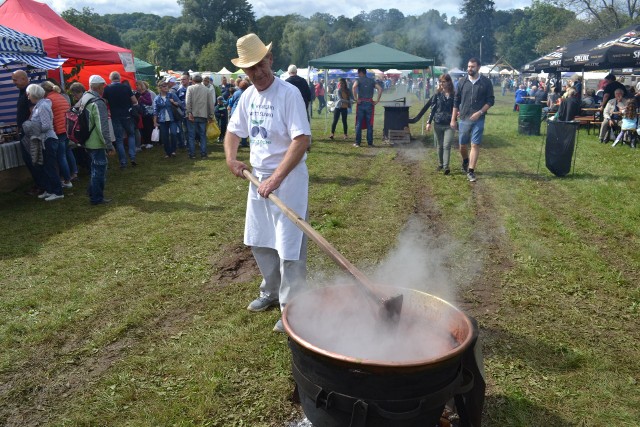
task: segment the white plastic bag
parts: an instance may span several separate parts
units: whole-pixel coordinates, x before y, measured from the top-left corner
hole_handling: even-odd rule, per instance
[[[154,142],[159,142],[160,140],[160,134],[159,129],[160,128],[156,127],[152,130],[151,137],[151,141]]]

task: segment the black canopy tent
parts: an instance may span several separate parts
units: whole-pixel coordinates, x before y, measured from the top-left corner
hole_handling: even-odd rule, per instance
[[[640,24],[633,24],[633,25],[617,31],[605,37],[595,40],[590,40],[581,47],[578,47],[571,52],[567,52],[563,61],[563,66],[569,67],[572,71],[623,68],[629,68],[640,67]]]
[[[394,68],[401,69],[419,69],[423,70],[423,79],[426,77],[424,71],[425,69],[434,65],[434,58],[424,58],[395,49],[375,43],[368,44],[321,58],[315,59],[309,61],[309,66],[325,70],[325,81],[327,81],[327,69],[331,68],[346,69],[363,67],[370,68],[377,68],[382,70],[386,70]],[[325,118],[327,114],[325,110]]]
[[[597,39],[580,40],[559,48],[548,54],[524,65],[520,70],[526,73],[545,71],[549,72],[564,71],[572,71],[576,72],[609,69],[616,69],[622,71],[640,68],[640,24],[635,24],[614,32],[608,36]]]

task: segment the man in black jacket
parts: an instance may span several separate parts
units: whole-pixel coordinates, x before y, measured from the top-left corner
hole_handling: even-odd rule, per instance
[[[459,142],[462,159],[462,168],[470,182],[476,182],[475,170],[484,128],[486,111],[493,106],[495,101],[492,83],[488,78],[479,74],[480,62],[477,58],[471,58],[468,62],[467,76],[459,85],[455,96],[452,117],[450,125],[454,130],[457,124],[455,119],[460,118],[459,129]],[[470,154],[468,147],[471,143]]]
[[[301,77],[297,75],[297,67],[292,64],[288,68],[288,72],[290,76],[285,81],[297,87],[301,94],[304,101],[308,118],[309,116],[309,105],[311,97],[311,94],[309,86],[306,80]]]

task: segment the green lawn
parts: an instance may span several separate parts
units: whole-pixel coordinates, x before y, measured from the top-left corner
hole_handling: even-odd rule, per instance
[[[244,308],[256,294],[260,278],[242,241],[247,182],[232,176],[227,170],[221,145],[211,144],[207,160],[163,159],[159,148],[140,153],[139,168],[120,171],[112,158],[106,192],[115,202],[92,208],[84,194],[86,174],[61,201],[47,203],[15,192],[0,194],[0,425],[103,426],[280,426],[299,415],[290,400],[293,388],[286,337],[270,331],[280,312],[250,313]],[[313,116],[313,147],[308,160],[310,172],[310,222],[355,265],[374,276],[409,239],[419,247],[413,255],[432,292],[444,295],[480,321],[488,386],[484,417],[486,426],[637,426],[640,419],[640,331],[640,205],[639,150],[598,144],[595,136],[579,131],[575,173],[564,178],[553,177],[539,161],[542,137],[517,135],[517,113],[512,112],[512,97],[499,97],[490,112],[477,171],[478,183],[470,184],[458,169],[459,154],[452,153],[452,176],[438,174],[430,136],[405,148],[379,145],[383,120],[381,107],[376,110],[376,148],[353,148],[350,141],[328,141],[328,122]],[[310,242],[309,261],[311,287],[327,283],[338,273],[337,267]],[[413,136],[420,136],[420,126],[412,125]]]

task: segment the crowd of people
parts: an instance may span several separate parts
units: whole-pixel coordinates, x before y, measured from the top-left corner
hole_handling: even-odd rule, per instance
[[[598,83],[597,88],[585,88],[581,75],[577,73],[565,80],[558,78],[548,79],[532,77],[524,80],[515,91],[514,111],[518,110],[520,104],[535,104],[542,105],[543,117],[553,115],[550,120],[571,121],[580,116],[593,116],[593,123],[600,123],[599,139],[601,143],[607,143],[614,139],[619,143],[624,136],[628,138],[630,146],[635,148],[638,137],[637,125],[631,130],[632,124],[637,122],[636,108],[640,101],[640,82],[635,85],[625,85],[611,73]]]
[[[154,93],[146,81],[135,81],[135,89],[115,71],[109,74],[109,85],[102,76],[94,75],[89,78],[89,89],[77,81],[68,86],[68,94],[62,91],[57,81],[50,79],[38,84],[30,82],[26,72],[18,69],[11,77],[19,92],[16,119],[20,133],[22,157],[33,179],[34,185],[27,193],[49,202],[64,198],[64,189],[71,189],[78,176],[79,165],[85,166],[91,176],[88,191],[91,204],[98,205],[111,202],[103,194],[108,156],[117,156],[120,169],[138,166],[137,153],[144,149],[151,149],[156,145],[164,148],[164,158],[176,157],[178,149],[186,151],[190,159],[196,159],[196,142],[201,159],[208,157],[206,127],[208,123],[215,121],[220,131],[218,142],[222,142],[229,118],[240,95],[251,83],[247,77],[229,83],[225,77],[219,86],[214,86],[209,76],[203,76],[199,73],[183,74],[180,78],[168,77],[157,83],[158,94]],[[90,122],[90,137],[80,145],[68,139],[66,114],[72,107],[79,112],[87,108],[86,116]]]

